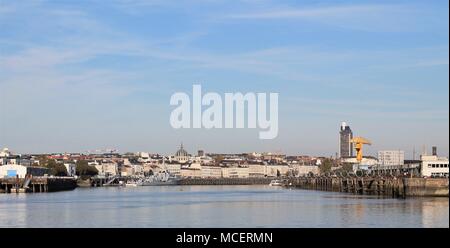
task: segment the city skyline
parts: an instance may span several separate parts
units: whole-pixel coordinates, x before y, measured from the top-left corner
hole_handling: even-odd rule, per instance
[[[339,126],[344,120],[352,129],[353,135],[366,137],[374,143],[366,149],[367,154],[375,156],[379,150],[405,150],[405,158],[411,158],[413,149],[420,155],[424,145],[430,154],[432,146],[437,146],[439,155],[449,156],[449,126],[448,21],[448,1],[323,1],[242,1],[232,4],[222,1],[180,1],[176,3],[165,1],[94,1],[73,2],[61,1],[3,1],[0,5],[0,127],[0,147],[7,147],[19,153],[81,152],[89,150],[112,148],[122,151],[151,151],[171,154],[182,141],[191,152],[198,150],[229,153],[260,151],[329,156],[339,153]],[[254,129],[194,129],[174,130],[169,123],[170,112],[174,109],[169,104],[171,94],[181,91],[189,92],[196,83],[201,83],[206,92],[279,92],[279,136],[272,140],[259,140]]]
[[[37,153],[39,152],[19,152],[6,147],[0,148],[0,151],[4,150],[11,153],[13,155],[28,155],[73,154],[93,155],[110,154],[122,154],[134,153],[132,154],[146,153],[150,155],[167,156],[171,156],[177,153],[180,149],[184,149],[184,142],[182,142],[176,147],[168,152],[162,152],[146,150],[137,150],[133,151],[129,150],[119,150],[115,148],[107,147],[109,148],[101,148],[89,150],[75,151],[56,151]],[[325,155],[321,154],[293,153],[286,153],[281,150],[272,151],[250,150],[233,152],[215,151],[205,151],[203,147],[195,146],[185,150],[189,156],[201,156],[196,154],[201,153],[205,155],[231,155],[250,154],[254,153],[259,154],[267,154],[289,156],[304,156],[320,158],[331,158],[335,159],[356,158],[356,155],[352,154],[351,156],[340,156],[338,152],[334,154]],[[427,147],[423,145],[419,150],[414,147],[412,151],[405,151],[400,149],[380,150],[376,151],[376,153],[367,152],[367,146],[365,149],[363,156],[369,158],[375,158],[380,157],[380,153],[391,152],[400,152],[406,160],[420,160],[421,155],[436,155],[442,157],[443,153],[439,153],[439,148],[436,146]]]

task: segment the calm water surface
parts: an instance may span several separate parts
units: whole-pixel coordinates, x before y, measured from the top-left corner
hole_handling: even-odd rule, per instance
[[[295,190],[265,186],[151,186],[130,188],[116,187],[92,188],[79,188],[73,191],[37,194],[0,194],[0,227],[445,227],[449,228],[449,198],[380,199],[375,197],[317,191]]]

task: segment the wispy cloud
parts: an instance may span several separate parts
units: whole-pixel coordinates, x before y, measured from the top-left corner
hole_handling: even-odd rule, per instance
[[[430,10],[419,5],[409,4],[348,4],[320,5],[313,7],[289,6],[289,7],[274,4],[269,8],[258,10],[245,11],[226,14],[218,18],[219,20],[254,21],[260,21],[264,20],[269,21],[280,21],[293,20],[314,22],[330,26],[355,30],[378,32],[421,31],[426,30],[431,27],[425,22],[418,22],[418,16],[427,19],[433,18],[423,14]]]
[[[413,64],[407,65],[404,66],[406,67],[426,67],[443,66],[448,66],[449,64],[449,60],[448,58],[446,59],[441,59],[423,60]]]
[[[274,10],[254,12],[246,13],[225,15],[226,18],[239,19],[274,19],[297,18],[322,18],[343,17],[347,17],[350,15],[358,14],[359,15],[370,13],[383,12],[387,10],[392,8],[392,6],[380,5],[350,5],[346,6],[331,6],[327,7],[305,8],[291,8],[279,10]]]

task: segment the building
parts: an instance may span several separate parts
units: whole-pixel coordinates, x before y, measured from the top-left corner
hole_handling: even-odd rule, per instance
[[[133,168],[134,174],[135,175],[143,175],[144,173],[144,165],[140,164],[132,164],[131,167]]]
[[[0,150],[0,158],[4,158],[8,157],[12,155],[8,148],[3,148],[1,152]]]
[[[48,168],[31,166],[26,166],[15,164],[5,164],[7,165],[0,166],[0,178],[13,177],[25,178],[27,174],[35,176],[43,176],[48,173]]]
[[[175,176],[181,176],[181,165],[179,164],[164,164],[164,169],[165,169],[171,174]]]
[[[120,168],[120,175],[123,176],[131,176],[135,174],[135,168],[133,166],[129,165],[125,165]]]
[[[21,156],[19,155],[14,154],[7,148],[5,148],[0,151],[0,167],[1,165],[12,164],[22,164],[21,161]]]
[[[358,170],[369,170],[369,168],[370,168],[378,169],[378,162],[377,158],[369,156],[366,156],[362,158],[361,163],[359,163],[356,157],[349,157],[342,159],[341,160],[342,163],[351,164],[353,165],[353,171],[355,172]]]
[[[118,167],[117,163],[116,163],[110,162],[112,163],[106,163],[96,164],[95,167],[98,171],[98,175],[101,176],[114,176],[118,174]]]
[[[353,145],[351,142],[352,137],[353,139],[353,134],[351,129],[350,128],[346,123],[347,122],[342,122],[341,125],[340,129],[339,148],[340,156],[341,158],[352,157],[353,155]]]
[[[76,164],[74,163],[64,163],[65,169],[66,167],[67,175],[70,176],[75,176],[76,174]]]
[[[250,164],[248,165],[249,171],[249,177],[265,177],[267,176],[266,172],[267,168],[267,166],[262,164]]]
[[[289,166],[287,165],[267,165],[266,174],[269,177],[277,177],[278,175],[282,176],[286,176],[289,170]]]
[[[226,167],[222,168],[222,174],[224,178],[248,178],[249,176],[249,168],[247,167]]]
[[[387,166],[402,165],[404,164],[404,160],[405,154],[404,156],[404,151],[398,150],[386,150],[384,151],[379,151],[378,154],[378,162],[380,166]]]
[[[182,168],[181,167],[180,172],[181,177],[188,178],[200,178],[202,175],[202,171],[200,169],[188,168]]]
[[[201,169],[201,177],[204,178],[221,178],[222,176],[222,168],[217,166],[202,166]]]
[[[422,163],[421,164],[421,175],[425,177],[448,177],[449,175],[449,162],[448,158],[439,157],[436,155],[422,155],[421,158]]]
[[[181,164],[187,163],[189,161],[190,157],[190,156],[186,150],[184,150],[183,145],[182,143],[180,147],[175,154],[172,159],[173,160]]]

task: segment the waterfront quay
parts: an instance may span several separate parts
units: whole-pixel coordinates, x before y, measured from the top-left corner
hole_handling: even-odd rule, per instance
[[[28,180],[24,178],[0,178],[0,193],[35,193],[52,192],[68,190],[74,190],[77,186],[77,182],[75,178],[71,177],[34,177]]]
[[[177,181],[176,185],[269,185],[272,180],[277,178],[259,177],[254,178],[182,178]],[[122,181],[126,182],[134,177],[125,177],[103,178],[94,177],[89,180],[81,182],[79,182],[78,186],[89,186],[93,187],[112,186],[119,186],[118,181]]]
[[[365,195],[377,195],[396,198],[415,197],[449,197],[449,178],[410,178],[388,177],[300,177],[298,178],[292,178],[288,179],[288,186],[296,188],[316,190],[342,192]]]
[[[179,185],[269,185],[269,183],[274,179],[272,178],[220,178],[216,179],[210,178],[211,179],[191,178],[185,178],[187,179],[183,179],[178,182]]]

